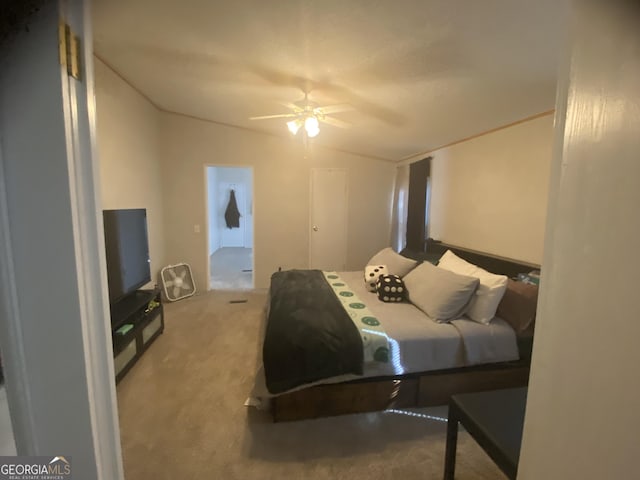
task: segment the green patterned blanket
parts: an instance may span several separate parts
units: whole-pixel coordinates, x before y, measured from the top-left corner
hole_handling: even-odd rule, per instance
[[[389,345],[388,338],[380,322],[371,312],[363,301],[351,290],[346,282],[344,282],[336,272],[330,272],[322,271],[325,278],[334,291],[338,299],[360,333],[363,345],[364,363],[374,361],[387,363],[389,360]]]

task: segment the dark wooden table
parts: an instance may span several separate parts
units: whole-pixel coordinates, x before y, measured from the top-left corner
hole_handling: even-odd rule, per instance
[[[510,480],[516,478],[522,435],[527,393],[527,387],[456,395],[451,398],[448,417],[444,480],[454,480],[458,427],[458,421],[495,462]]]

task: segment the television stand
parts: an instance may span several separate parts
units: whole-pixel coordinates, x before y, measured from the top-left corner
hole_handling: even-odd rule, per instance
[[[149,290],[138,290],[131,293],[111,305],[111,319],[115,374],[117,383],[123,378],[151,344],[164,331],[164,315],[160,288],[156,288]]]

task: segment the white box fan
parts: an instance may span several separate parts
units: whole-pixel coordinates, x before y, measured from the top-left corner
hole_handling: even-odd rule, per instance
[[[166,298],[170,301],[176,301],[194,295],[196,291],[195,283],[192,274],[190,266],[184,262],[179,264],[171,265],[164,267],[161,271],[161,277]]]

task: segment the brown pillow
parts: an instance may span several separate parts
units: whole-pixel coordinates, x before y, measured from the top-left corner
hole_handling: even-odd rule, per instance
[[[508,322],[517,333],[523,333],[532,326],[536,316],[538,289],[537,285],[530,284],[509,279],[505,293],[497,309],[496,315]]]

